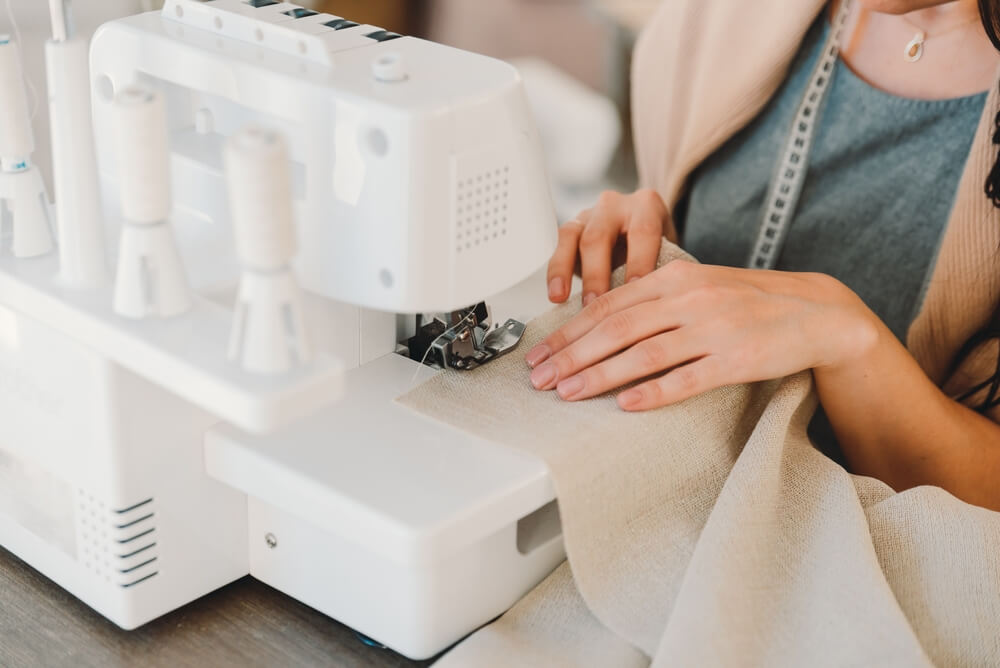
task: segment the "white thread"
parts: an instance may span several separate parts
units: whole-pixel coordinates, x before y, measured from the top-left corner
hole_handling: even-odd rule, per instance
[[[820,109],[834,75],[836,63],[839,56],[839,47],[849,10],[851,0],[843,0],[834,21],[830,36],[823,47],[823,51],[810,76],[810,81],[797,112],[781,156],[779,167],[768,190],[767,206],[747,267],[757,269],[773,269],[777,263],[794,214],[806,175],[808,162]]]
[[[12,0],[6,0],[5,4],[9,20],[13,29],[14,35],[22,65],[24,68],[25,59],[21,33],[12,8]],[[35,86],[31,78],[25,70],[24,77],[27,88],[32,101],[32,108],[30,116],[30,121],[35,121],[39,107],[39,100]]]

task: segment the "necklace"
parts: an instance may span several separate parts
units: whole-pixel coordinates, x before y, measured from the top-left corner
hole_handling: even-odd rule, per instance
[[[963,22],[935,35],[928,35],[925,30],[903,15],[901,18],[918,31],[905,47],[903,57],[908,62],[917,62],[922,58],[926,41],[933,38],[942,36],[964,27],[968,25],[980,21],[976,18]]]

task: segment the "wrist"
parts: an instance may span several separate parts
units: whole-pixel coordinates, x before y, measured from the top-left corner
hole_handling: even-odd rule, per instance
[[[821,342],[814,369],[822,369],[833,372],[843,371],[860,366],[866,367],[887,345],[899,345],[895,337],[878,317],[855,293],[842,283],[828,276],[823,276],[825,292],[823,302],[827,305],[817,325],[822,333],[814,339]]]

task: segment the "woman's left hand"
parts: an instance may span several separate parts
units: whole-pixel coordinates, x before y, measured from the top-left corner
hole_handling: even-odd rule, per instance
[[[739,269],[674,261],[647,275],[598,298],[527,354],[533,386],[541,391],[555,389],[563,400],[587,399],[640,379],[648,379],[618,396],[619,407],[636,412],[672,404],[721,386],[782,377],[805,369],[835,367],[862,358],[875,347],[884,328],[859,297],[840,282],[827,275]]]

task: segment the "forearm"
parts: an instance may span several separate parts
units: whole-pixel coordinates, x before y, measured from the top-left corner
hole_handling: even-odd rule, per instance
[[[878,478],[898,490],[927,484],[939,486],[969,503],[1000,510],[1000,426],[985,417],[947,397],[926,375],[906,349],[880,322],[879,333],[870,349],[846,363],[817,367],[813,371],[819,396],[853,472]]]

